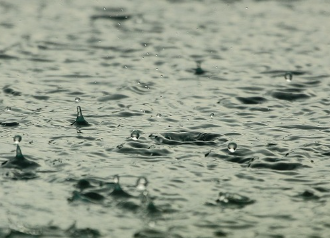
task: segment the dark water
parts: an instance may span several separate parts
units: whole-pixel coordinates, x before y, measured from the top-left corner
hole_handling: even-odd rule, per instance
[[[217,0],[191,1],[104,1],[22,1],[1,0],[0,5],[0,109],[1,171],[0,184],[0,237],[147,237],[151,238],[270,237],[329,237],[330,190],[329,89],[329,34],[330,6],[328,1],[221,1]],[[14,135],[22,135],[17,157],[13,140]],[[237,143],[237,149],[231,153],[227,148],[230,143]],[[83,117],[77,117],[77,106],[81,107]]]

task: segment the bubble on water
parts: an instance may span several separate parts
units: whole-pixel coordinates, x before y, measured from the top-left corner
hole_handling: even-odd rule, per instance
[[[159,113],[155,116],[158,118],[162,117],[162,114]]]
[[[234,153],[235,152],[237,148],[237,144],[233,142],[232,142],[228,144],[228,148],[229,152]]]
[[[11,111],[12,110],[11,107],[6,107],[5,110],[7,112]]]
[[[138,140],[140,136],[139,132],[135,130],[133,131],[132,131],[131,135],[131,139],[134,140]]]
[[[140,177],[140,179],[139,177],[136,183],[136,186],[137,190],[142,191],[146,190],[148,184],[148,180],[144,177]]]
[[[288,72],[286,74],[285,72],[284,78],[285,78],[287,82],[291,82],[293,77],[292,73]]]
[[[210,116],[212,118],[216,115],[213,113],[211,113]]]
[[[15,135],[13,139],[13,140],[15,144],[19,144],[21,142],[22,138],[20,135]]]
[[[76,97],[75,99],[75,103],[76,101],[77,103],[81,101],[82,100],[78,97]]]

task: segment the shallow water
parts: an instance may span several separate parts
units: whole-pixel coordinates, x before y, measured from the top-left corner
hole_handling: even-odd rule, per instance
[[[0,171],[0,237],[190,237],[327,237],[330,230],[328,215],[330,209],[329,160],[330,150],[329,131],[329,29],[330,7],[328,1],[215,1],[122,1],[21,1],[2,0],[0,4],[0,66],[1,70],[0,115],[0,162],[4,163]],[[19,145],[25,158],[30,163],[22,163],[15,156],[14,135],[22,135],[22,140]],[[89,126],[75,123],[78,105]],[[140,176],[146,177],[149,184],[136,186],[136,182]],[[228,151],[228,143],[237,143],[236,151],[232,146]]]

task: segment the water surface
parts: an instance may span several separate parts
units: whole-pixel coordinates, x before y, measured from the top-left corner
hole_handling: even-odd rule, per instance
[[[0,2],[0,110],[0,141],[1,163],[5,163],[0,170],[0,237],[140,237],[159,238],[204,237],[326,237],[330,230],[328,215],[330,209],[329,160],[330,150],[329,131],[329,29],[330,7],[328,1],[221,1],[217,0],[191,1],[86,1],[13,1],[5,0]],[[15,135],[23,136],[19,146],[28,164],[39,165],[30,167],[16,161],[20,165],[14,168],[4,165],[15,160],[16,146],[12,140]],[[85,123],[76,123],[78,105],[82,110]],[[148,179],[145,189],[135,185],[141,176]],[[230,143],[237,143],[236,149],[227,150]]]

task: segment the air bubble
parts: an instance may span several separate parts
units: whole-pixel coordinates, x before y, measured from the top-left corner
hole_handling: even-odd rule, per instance
[[[228,148],[229,152],[234,153],[235,152],[237,148],[237,144],[233,142],[232,142],[228,144]]]
[[[13,140],[15,144],[19,144],[21,142],[22,138],[20,135],[15,135],[13,139]]]

